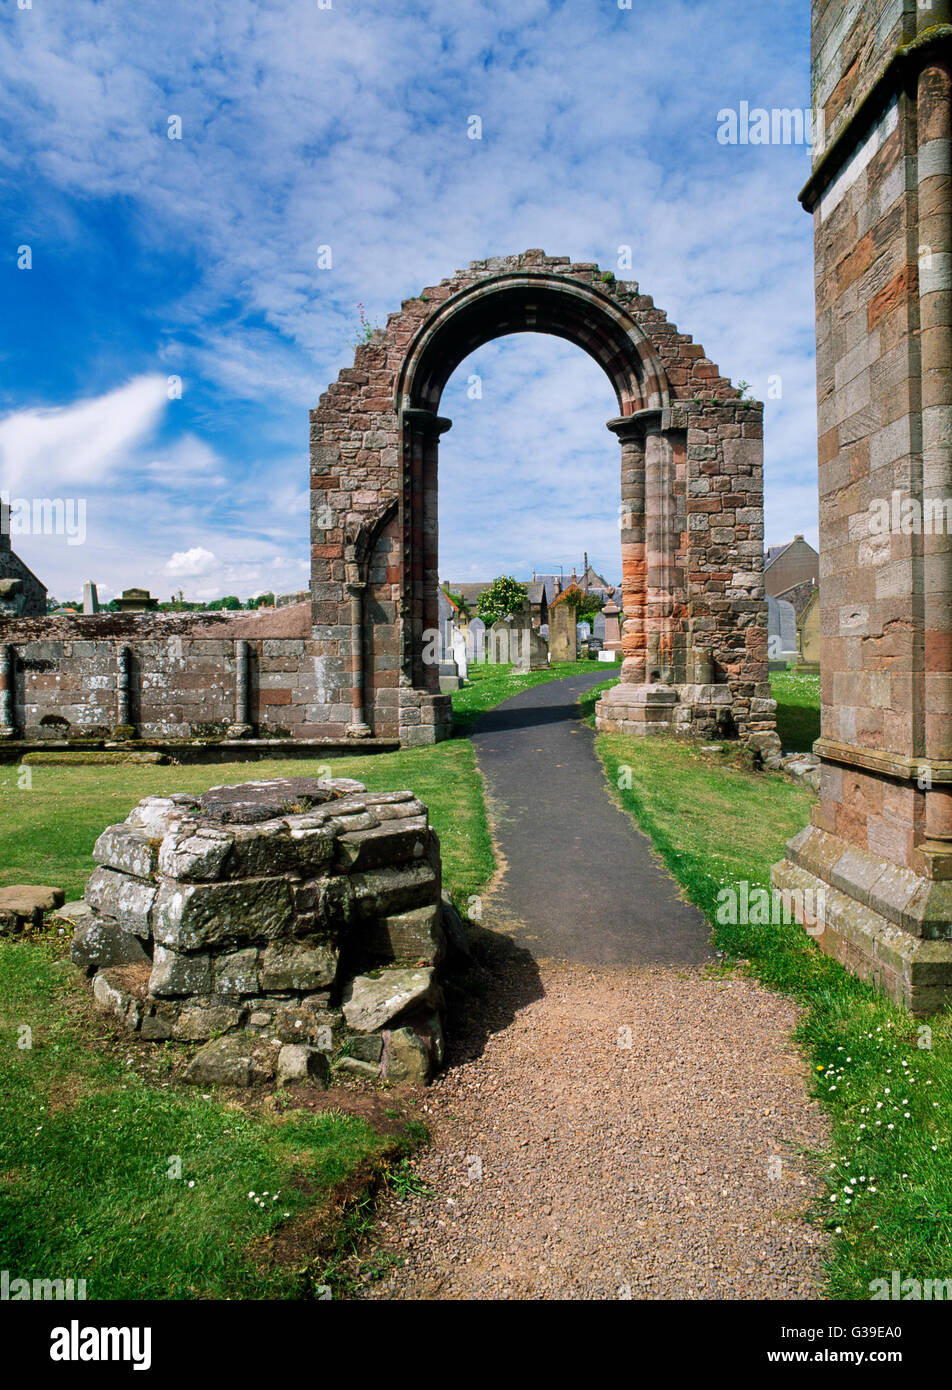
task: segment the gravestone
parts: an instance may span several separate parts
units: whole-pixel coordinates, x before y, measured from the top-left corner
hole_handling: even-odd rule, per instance
[[[556,603],[550,610],[550,652],[551,660],[573,662],[577,659],[577,633],[574,618],[574,611],[568,603]]]
[[[470,620],[466,633],[466,642],[468,659],[474,662],[483,662],[486,658],[486,626],[483,620],[477,616]]]
[[[468,656],[466,639],[462,632],[454,627],[452,638],[452,653],[460,680],[464,681],[468,679]]]
[[[790,602],[767,595],[768,632],[768,655],[771,660],[785,663],[796,660],[798,652],[796,614],[794,607]]]
[[[620,609],[613,599],[609,599],[600,615],[603,621],[603,647],[612,653],[621,650],[622,645],[620,627]]]

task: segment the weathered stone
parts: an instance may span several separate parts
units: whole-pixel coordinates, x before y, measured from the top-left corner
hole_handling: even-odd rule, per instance
[[[93,850],[93,860],[97,865],[115,870],[140,879],[149,880],[155,870],[158,854],[155,839],[144,829],[124,824],[107,827],[96,841]]]
[[[398,820],[366,830],[344,833],[337,840],[337,862],[349,869],[365,869],[422,859],[427,849],[428,826],[425,816]]]
[[[290,886],[285,878],[266,878],[219,883],[182,885],[171,881],[163,881],[159,888],[154,907],[153,928],[156,941],[180,951],[276,938],[289,929],[292,907]]]
[[[241,1026],[244,1014],[242,1009],[221,1004],[191,1004],[181,1008],[172,1026],[172,1037],[178,1041],[203,1041]]]
[[[188,822],[198,812],[199,806],[198,798],[188,794],[175,794],[168,796],[152,796],[143,799],[127,818],[126,825],[140,828],[156,839],[160,839],[171,830]]]
[[[41,918],[44,913],[60,906],[65,902],[65,894],[62,889],[41,885],[11,885],[0,889],[0,910],[12,912],[26,921],[33,921],[37,915]]]
[[[464,921],[456,908],[448,891],[443,891],[441,901],[441,924],[448,951],[451,957],[463,962],[472,961],[472,951]]]
[[[157,891],[154,883],[106,868],[97,868],[90,877],[85,887],[85,901],[99,916],[113,918],[128,930],[147,940],[151,933],[151,915]]]
[[[364,918],[376,918],[396,914],[434,902],[439,896],[438,876],[427,862],[404,867],[380,868],[352,875],[349,881],[356,898],[359,911]]]
[[[442,957],[445,945],[441,920],[441,903],[434,903],[422,908],[378,919],[368,931],[366,940],[368,953],[376,959],[400,962],[420,962],[436,965]]]
[[[135,1031],[139,1026],[142,1014],[142,1001],[148,976],[147,967],[127,966],[116,966],[100,971],[93,980],[93,995],[96,1005],[101,1011],[112,1015],[130,1031]]]
[[[371,1080],[378,1080],[380,1076],[380,1068],[378,1063],[364,1061],[352,1056],[343,1056],[335,1062],[334,1067],[335,1071]]]
[[[198,827],[191,829],[172,831],[162,839],[157,855],[157,867],[161,875],[180,881],[216,881],[222,877],[224,868],[233,844],[233,837],[226,832],[212,827]]]
[[[210,993],[213,984],[212,959],[206,954],[183,954],[156,944],[154,948],[152,967],[149,985],[150,993],[157,996],[181,996]]]
[[[301,990],[314,990],[330,985],[335,981],[339,952],[323,943],[280,941],[270,945],[262,952],[259,972],[260,984],[262,991]]]
[[[112,919],[95,917],[90,911],[87,918],[74,932],[71,947],[71,958],[89,977],[110,966],[125,965],[149,965],[149,959],[139,939]]]
[[[349,1054],[364,1062],[379,1064],[383,1045],[383,1039],[380,1033],[357,1034],[348,1041]]]
[[[320,1051],[329,1052],[334,1049],[335,1035],[341,1023],[340,1013],[330,1009],[328,1004],[329,992],[301,1000],[279,1004],[269,1022],[270,1034],[284,1042],[305,1042],[318,1047]]]
[[[319,779],[301,778],[274,779],[213,788],[203,794],[200,799],[203,813],[225,824],[247,824],[274,819],[286,814],[302,812],[353,792],[364,792],[365,786],[351,779]]]
[[[329,1085],[330,1067],[326,1053],[314,1047],[303,1044],[285,1044],[280,1049],[277,1065],[277,1081],[279,1085],[316,1084],[325,1089]]]
[[[432,1069],[429,1052],[425,1042],[412,1028],[404,1027],[393,1030],[385,1042],[385,1058],[383,1072],[386,1080],[393,1083],[406,1083],[412,1085],[424,1085],[429,1081]]]
[[[411,1009],[426,1006],[440,1008],[442,998],[435,971],[430,967],[415,969],[389,969],[380,972],[379,976],[359,976],[352,980],[344,994],[343,1013],[348,1026],[359,1032],[371,1032],[383,1027]]]
[[[258,952],[253,948],[246,949],[215,958],[214,963],[215,991],[221,995],[230,996],[255,995],[258,991]]]
[[[252,1034],[237,1033],[211,1041],[194,1056],[185,1073],[185,1081],[201,1085],[249,1086],[270,1080],[274,1075],[276,1062],[273,1049]]]

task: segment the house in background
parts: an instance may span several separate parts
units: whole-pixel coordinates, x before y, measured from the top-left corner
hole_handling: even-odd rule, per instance
[[[799,533],[791,542],[784,545],[771,547],[767,550],[765,558],[764,581],[766,594],[773,597],[785,596],[790,602],[788,591],[806,583],[819,584],[819,554]]]

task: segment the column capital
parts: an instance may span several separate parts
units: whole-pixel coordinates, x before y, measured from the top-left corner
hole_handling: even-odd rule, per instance
[[[630,415],[614,418],[606,422],[606,428],[617,436],[622,443],[633,440],[638,441],[642,440],[648,432],[656,431],[662,427],[663,411],[659,408],[650,408],[638,411]]]
[[[452,421],[446,417],[440,417],[434,412],[424,409],[409,406],[402,411],[401,421],[404,426],[409,425],[427,435],[434,435],[438,436],[452,428]]]

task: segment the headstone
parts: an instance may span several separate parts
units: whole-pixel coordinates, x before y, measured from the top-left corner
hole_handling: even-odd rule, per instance
[[[581,622],[576,625],[577,639],[579,643],[587,643],[592,634],[592,630],[590,624],[586,622]]]
[[[489,630],[488,651],[488,661],[492,664],[505,664],[511,662],[511,626],[508,620],[501,619],[496,621]]]
[[[572,662],[577,659],[577,633],[574,618],[574,611],[568,603],[556,603],[550,611],[550,657],[552,661],[565,661]]]
[[[600,641],[604,644],[606,629],[606,619],[604,613],[604,609],[593,616],[593,623],[592,636]]]
[[[478,663],[486,660],[486,625],[480,617],[475,617],[470,620],[466,633],[467,654],[470,660]]]
[[[604,648],[611,652],[620,651],[622,644],[621,640],[620,621],[621,611],[613,599],[609,599],[599,616],[603,619],[603,631],[602,635]]]
[[[97,586],[92,581],[88,581],[84,584],[83,593],[83,614],[96,614],[99,610],[99,604]]]
[[[796,614],[794,607],[790,602],[767,595],[768,638],[768,655],[771,660],[786,662],[797,660],[797,637]]]
[[[468,657],[466,640],[462,632],[454,627],[452,638],[452,652],[460,680],[464,681],[468,679]]]

